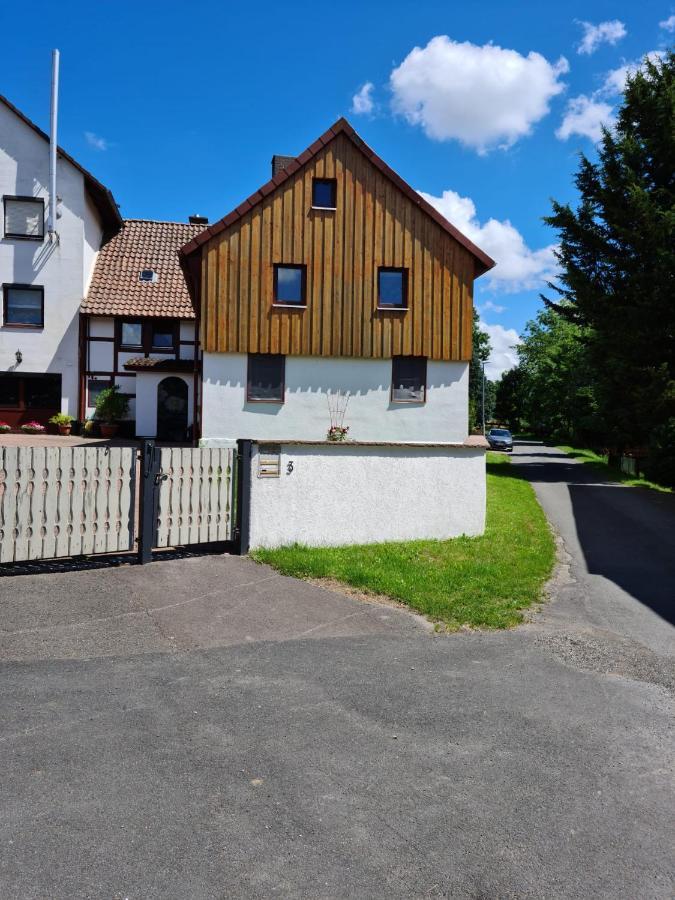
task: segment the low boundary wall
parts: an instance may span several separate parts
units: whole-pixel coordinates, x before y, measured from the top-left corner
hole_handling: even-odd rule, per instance
[[[485,527],[486,495],[485,448],[475,444],[380,444],[376,443],[282,442],[278,444],[251,442],[250,452],[248,548],[273,547],[297,543],[313,546],[324,546],[419,539],[444,539],[463,535],[481,535]]]

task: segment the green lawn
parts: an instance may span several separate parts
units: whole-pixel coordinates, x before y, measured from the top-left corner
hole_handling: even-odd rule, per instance
[[[637,478],[624,474],[620,469],[608,465],[607,457],[596,453],[591,450],[562,445],[557,448],[573,458],[593,467],[603,479],[615,481],[631,486],[638,486],[664,492],[672,492],[670,488],[660,485],[642,477]]]
[[[261,549],[251,554],[255,559],[273,566],[287,575],[304,578],[340,580],[363,591],[397,599],[454,630],[463,626],[497,628],[510,627],[522,621],[522,610],[538,600],[554,564],[555,552],[553,537],[530,484],[518,476],[508,457],[489,453],[487,467],[488,513],[486,534],[477,538],[461,537],[445,541],[422,541],[328,548],[309,548],[296,545],[272,550]]]

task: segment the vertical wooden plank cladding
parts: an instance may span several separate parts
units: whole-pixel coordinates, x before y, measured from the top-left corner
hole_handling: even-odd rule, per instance
[[[384,358],[399,354],[420,354],[432,359],[467,360],[471,352],[473,256],[387,179],[344,134],[339,135],[259,205],[206,245],[202,255],[202,341],[207,352],[266,352],[287,354]],[[272,309],[274,262],[302,263],[307,266],[307,310]],[[377,268],[383,266],[404,266],[409,272],[409,310],[404,313],[377,312]],[[311,193],[313,177],[337,178],[337,208],[336,212],[311,210]]]

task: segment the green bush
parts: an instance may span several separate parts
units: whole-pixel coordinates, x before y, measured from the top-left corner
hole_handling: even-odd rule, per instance
[[[108,424],[112,424],[121,420],[127,416],[129,409],[129,401],[127,397],[120,393],[120,389],[118,385],[114,385],[101,391],[97,398],[95,415],[96,419]]]
[[[645,474],[651,479],[658,483],[671,487],[675,487],[675,417],[671,417],[666,422],[654,429],[649,446],[649,452],[645,466]]]

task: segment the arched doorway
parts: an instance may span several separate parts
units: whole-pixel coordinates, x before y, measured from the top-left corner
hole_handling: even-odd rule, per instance
[[[157,386],[157,424],[156,435],[158,440],[171,441],[183,441],[187,440],[188,418],[188,385],[183,379],[174,376],[163,379]]]

